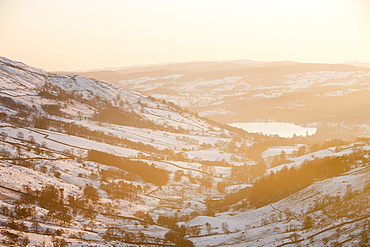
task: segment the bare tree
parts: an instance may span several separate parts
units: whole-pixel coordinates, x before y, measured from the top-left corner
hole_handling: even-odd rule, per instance
[[[223,222],[221,225],[221,227],[224,233],[226,234],[230,233],[229,226],[227,222]]]
[[[19,139],[24,139],[24,135],[23,132],[19,131],[18,130],[16,137]]]
[[[5,132],[1,132],[0,135],[0,139],[1,141],[5,141],[5,140],[8,136],[9,135]]]
[[[211,234],[212,228],[211,224],[208,222],[206,222],[205,225],[206,230],[209,235]]]
[[[32,135],[29,136],[29,140],[32,144],[36,143],[35,137]]]

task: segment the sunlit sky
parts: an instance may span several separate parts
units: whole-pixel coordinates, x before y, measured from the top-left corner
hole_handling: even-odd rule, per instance
[[[172,62],[248,59],[262,61],[272,61],[291,60],[305,62],[346,62],[351,61],[370,62],[370,0],[185,0],[0,0],[0,55],[15,60],[48,70],[79,70]]]

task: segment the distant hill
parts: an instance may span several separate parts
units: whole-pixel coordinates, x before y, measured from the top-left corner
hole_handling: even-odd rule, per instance
[[[370,124],[370,116],[367,110],[370,106],[370,68],[360,67],[360,63],[346,64],[310,64],[287,61],[277,62],[241,61],[198,62],[145,66],[112,70],[106,70],[90,72],[80,72],[79,74],[88,77],[98,78],[113,83],[119,87],[168,100],[215,120],[227,123],[234,122],[257,121],[273,121],[292,122],[302,124],[310,124],[315,122],[328,123],[344,122],[348,124]]]
[[[355,66],[364,67],[370,68],[370,63],[366,63],[356,62],[346,62],[348,63],[344,63],[346,64]]]

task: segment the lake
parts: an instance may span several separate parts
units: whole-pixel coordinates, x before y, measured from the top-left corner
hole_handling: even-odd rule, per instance
[[[290,123],[276,122],[245,122],[241,123],[233,123],[229,125],[240,128],[252,133],[261,133],[267,135],[278,135],[281,137],[289,138],[294,136],[292,135],[296,134],[298,136],[306,136],[306,134],[311,135],[315,134],[317,129],[317,128],[308,127],[304,127]]]

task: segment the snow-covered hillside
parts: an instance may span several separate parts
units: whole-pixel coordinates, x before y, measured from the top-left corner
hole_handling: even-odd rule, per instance
[[[73,75],[63,75],[47,72],[4,58],[0,59],[0,245],[23,246],[260,246],[323,246],[339,244],[346,246],[360,246],[367,241],[368,233],[369,157],[370,141],[365,138],[350,142],[340,140],[328,141],[316,144],[308,137],[281,138],[247,133],[239,129],[202,118],[197,114],[166,101],[124,90],[105,82]],[[225,79],[208,81],[204,86],[226,92],[226,84],[238,84],[238,76]],[[162,76],[164,80],[178,80],[181,76]],[[267,180],[274,185],[259,191]],[[195,94],[198,87],[190,84]]]
[[[370,145],[361,145],[356,148],[348,147],[338,152],[322,151],[312,154],[324,157],[343,157],[351,154],[353,159],[349,164],[349,170],[337,176],[324,179],[318,179],[309,186],[280,200],[258,208],[248,206],[236,207],[232,210],[217,214],[213,217],[198,217],[186,223],[189,228],[201,227],[202,231],[199,236],[189,238],[200,246],[368,246],[369,242],[368,238],[370,217],[369,205],[370,181]],[[306,156],[302,158],[308,160]],[[286,166],[282,165],[280,169]]]
[[[9,218],[23,219],[28,224],[41,224],[42,230],[36,232],[29,227],[21,237],[11,240],[9,236],[16,233],[5,230],[3,242],[19,241],[23,238],[29,238],[33,244],[41,239],[47,243],[53,241],[43,230],[57,231],[62,229],[64,238],[68,235],[69,242],[76,246],[79,241],[82,245],[89,241],[101,244],[110,228],[118,226],[103,212],[111,210],[118,219],[126,217],[130,224],[119,229],[118,235],[109,240],[114,242],[115,238],[125,243],[165,244],[169,241],[168,245],[179,243],[182,238],[166,240],[165,233],[169,231],[169,226],[165,223],[155,223],[161,215],[193,218],[205,209],[205,199],[211,196],[220,194],[216,188],[217,182],[225,181],[230,173],[232,153],[225,152],[223,147],[229,144],[251,146],[253,137],[242,131],[198,117],[197,115],[170,103],[123,90],[104,82],[72,75],[60,75],[47,72],[1,57],[0,68],[1,161],[4,208],[13,208],[17,206],[28,209],[30,205],[18,197],[29,193],[35,198],[46,193],[49,186],[64,193],[57,203],[62,204],[66,214],[71,216],[67,223],[55,216],[50,208],[42,206],[42,201],[34,200],[35,207],[31,218],[17,215],[8,215],[4,209],[3,225],[6,230]],[[141,170],[120,170],[118,164],[106,160],[98,162],[91,155],[92,151],[149,169],[154,177],[162,175],[164,180],[152,179]],[[82,214],[86,210],[93,210],[95,215],[89,222],[82,221],[83,216],[70,215],[76,205],[72,203],[77,200]],[[97,190],[100,196],[99,200],[87,198],[84,190],[90,186]],[[247,158],[239,157],[238,166],[241,162],[254,163]],[[137,235],[145,235],[145,242],[141,239]],[[147,225],[146,218],[154,218]],[[47,221],[41,218],[49,213]],[[70,237],[78,232],[79,238]],[[74,230],[69,230],[67,226],[72,225]],[[87,223],[93,225],[87,228]],[[52,221],[57,220],[60,224]]]

